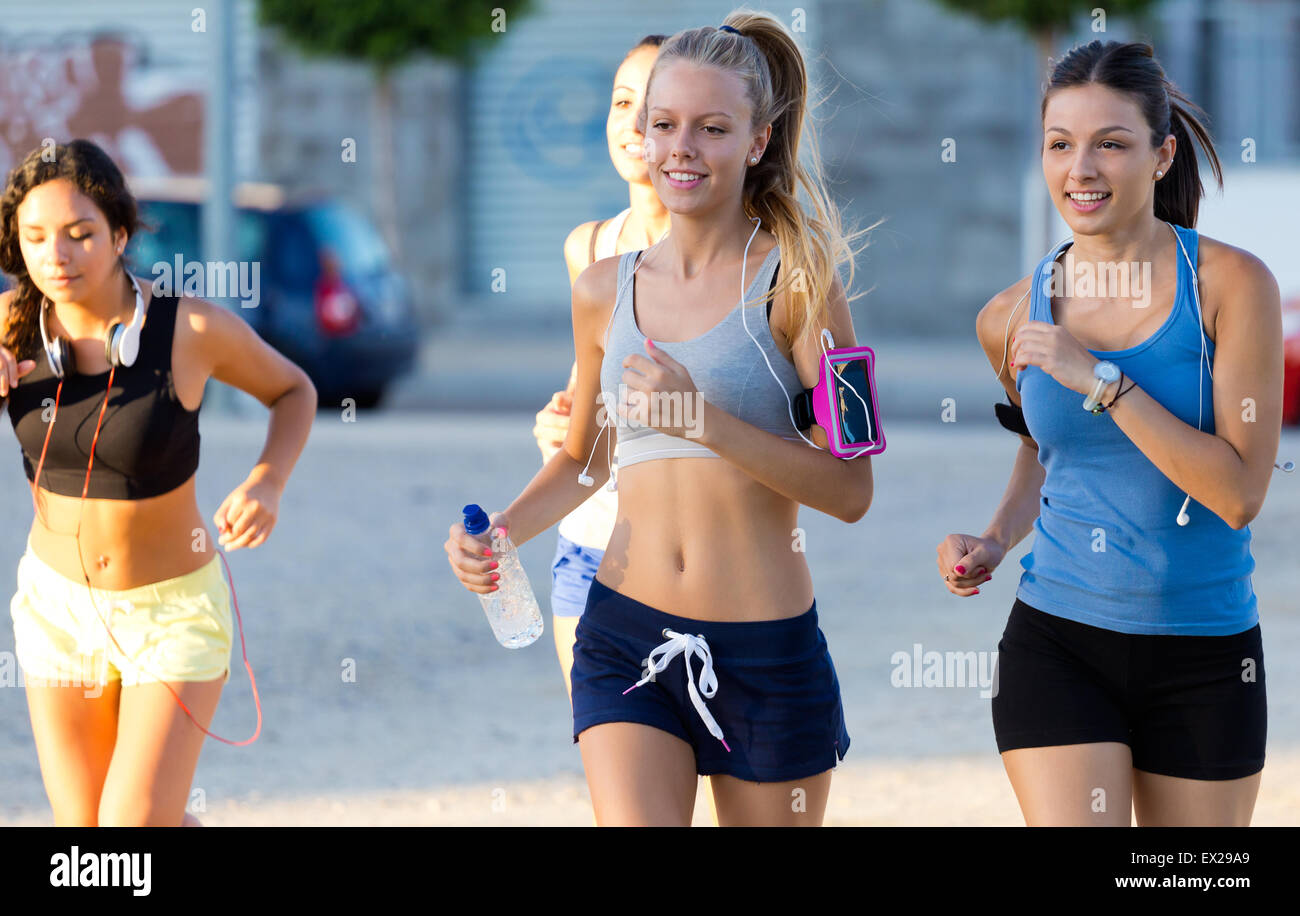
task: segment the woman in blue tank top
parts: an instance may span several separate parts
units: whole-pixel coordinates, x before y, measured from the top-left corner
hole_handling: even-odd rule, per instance
[[[1251,577],[1250,524],[1263,503],[1280,436],[1282,357],[1278,284],[1259,259],[1194,231],[1201,185],[1193,135],[1222,183],[1219,161],[1195,108],[1165,77],[1148,44],[1095,41],[1075,48],[1055,65],[1042,105],[1042,165],[1049,192],[1074,235],[1043,258],[1032,275],[994,297],[978,316],[977,335],[1012,403],[1023,408],[1022,443],[1005,496],[983,536],[950,534],[938,548],[938,568],[953,595],[974,595],[1008,551],[1033,529],[1034,539],[999,648],[993,715],[997,745],[1028,825],[1111,824],[1174,825],[1249,824],[1263,767],[1267,714],[1261,637]]]

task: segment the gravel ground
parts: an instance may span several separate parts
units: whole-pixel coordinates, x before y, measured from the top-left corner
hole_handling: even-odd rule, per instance
[[[279,525],[265,546],[229,557],[266,720],[258,743],[242,749],[208,741],[195,777],[211,824],[590,824],[580,757],[570,738],[568,706],[549,633],[531,647],[513,652],[496,645],[476,600],[450,574],[442,547],[447,527],[467,501],[499,509],[523,487],[539,465],[530,411],[472,416],[448,413],[362,412],[354,423],[323,410],[281,506]],[[949,596],[936,575],[934,547],[949,531],[981,532],[1005,486],[1017,440],[982,417],[976,421],[898,420],[888,427],[889,450],[875,461],[875,502],[865,519],[851,527],[808,509],[802,513],[821,620],[838,669],[852,746],[834,778],[828,824],[1018,824],[1020,816],[996,752],[988,705],[979,687],[892,687],[894,652],[993,652],[1012,603],[1026,541],[1005,560],[996,581],[968,600]],[[1300,825],[1300,713],[1291,701],[1300,693],[1300,566],[1295,545],[1300,526],[1300,485],[1279,473],[1252,532],[1270,694],[1269,755],[1255,823]],[[0,629],[0,703],[0,825],[49,823],[22,687],[13,684],[12,628]],[[265,420],[205,416],[199,499],[206,517],[242,479],[262,448]],[[31,510],[15,445],[1,472],[0,507],[13,522],[0,533],[0,555],[11,576],[24,545]],[[249,736],[256,718],[247,678],[237,666],[213,725],[221,736]],[[524,545],[520,556],[546,608],[553,532]],[[1300,433],[1287,431],[1281,454],[1300,454]],[[874,597],[860,597],[865,577]]]

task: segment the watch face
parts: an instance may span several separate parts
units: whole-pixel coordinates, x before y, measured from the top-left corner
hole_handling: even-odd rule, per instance
[[[1097,378],[1109,383],[1118,380],[1120,374],[1120,370],[1114,363],[1107,361],[1101,361],[1094,368],[1094,376]]]

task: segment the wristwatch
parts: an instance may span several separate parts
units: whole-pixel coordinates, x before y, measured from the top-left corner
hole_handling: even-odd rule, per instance
[[[1097,381],[1091,393],[1084,401],[1082,405],[1084,409],[1096,415],[1102,413],[1101,404],[1101,397],[1106,387],[1111,383],[1118,381],[1121,375],[1119,367],[1112,362],[1103,360],[1094,365],[1093,374]]]

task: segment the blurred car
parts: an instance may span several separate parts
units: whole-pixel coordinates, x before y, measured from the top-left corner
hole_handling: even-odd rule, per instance
[[[317,389],[320,403],[338,405],[345,398],[352,398],[359,407],[376,407],[390,384],[414,367],[419,335],[407,283],[395,267],[386,244],[372,223],[339,201],[319,196],[292,202],[275,186],[246,184],[236,188],[236,257],[240,262],[259,265],[259,301],[256,307],[239,309],[241,315],[264,340],[306,371]],[[140,275],[157,276],[155,265],[200,262],[201,201],[206,193],[202,179],[135,180],[130,182],[149,230],[136,234],[127,252],[132,269]]]

